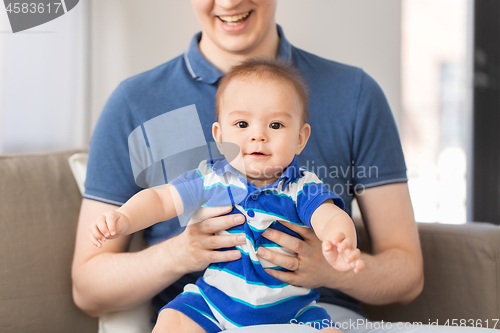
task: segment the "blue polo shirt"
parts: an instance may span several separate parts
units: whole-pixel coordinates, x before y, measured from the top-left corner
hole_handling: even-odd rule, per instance
[[[362,194],[364,188],[407,181],[405,164],[396,124],[384,94],[376,82],[362,70],[319,57],[294,47],[286,39],[281,28],[277,26],[280,39],[278,57],[290,62],[297,67],[309,86],[309,121],[312,131],[309,141],[298,159],[299,165],[315,173],[330,190],[342,198],[346,206],[346,211],[350,213],[352,200],[356,194]],[[129,155],[128,138],[132,131],[149,120],[173,110],[195,104],[206,141],[213,142],[211,127],[215,118],[215,96],[219,79],[223,74],[202,55],[198,47],[201,33],[197,33],[185,53],[153,69],[123,81],[110,96],[96,125],[90,144],[88,165],[84,197],[120,206],[141,189],[135,182]],[[183,229],[178,222],[166,222],[156,224],[144,232],[147,243],[152,244],[179,234]],[[356,300],[330,289],[322,288],[320,300],[352,308],[359,311]],[[163,292],[156,300],[158,309],[179,294],[187,281],[193,281],[202,274],[190,274],[191,278],[182,279]]]

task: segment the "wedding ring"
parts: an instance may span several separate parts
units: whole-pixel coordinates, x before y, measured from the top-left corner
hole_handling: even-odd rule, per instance
[[[301,266],[301,262],[300,258],[297,258],[299,262],[298,267],[296,270],[297,272],[299,270]]]

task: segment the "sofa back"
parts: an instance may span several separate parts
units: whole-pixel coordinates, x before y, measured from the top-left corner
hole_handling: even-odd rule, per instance
[[[98,320],[86,315],[75,306],[72,298],[71,267],[81,196],[68,164],[68,158],[78,151],[66,151],[36,155],[0,156],[0,331],[5,333],[10,332],[97,332]]]

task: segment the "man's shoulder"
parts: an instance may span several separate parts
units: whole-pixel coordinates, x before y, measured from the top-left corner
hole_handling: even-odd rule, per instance
[[[296,47],[292,47],[293,60],[296,65],[301,69],[306,69],[315,73],[322,73],[328,75],[334,74],[343,76],[348,77],[359,78],[366,74],[363,69],[350,65],[338,62],[333,60],[327,59],[317,55],[308,52]]]
[[[309,86],[311,93],[311,102],[316,95],[326,96],[337,103],[337,105],[347,105],[344,103],[357,103],[358,99],[360,98],[369,100],[375,96],[385,99],[384,94],[378,83],[368,74],[361,68],[345,64],[318,56],[297,48],[293,48],[293,63],[300,71]],[[341,112],[346,112],[344,107]]]
[[[183,66],[185,67],[183,55],[180,55],[168,61],[149,70],[145,71],[123,80],[120,84],[120,88],[130,91],[135,91],[139,90],[152,89],[165,86],[165,85],[172,84],[185,74]]]

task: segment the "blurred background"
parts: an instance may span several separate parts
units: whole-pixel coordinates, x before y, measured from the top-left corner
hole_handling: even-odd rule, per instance
[[[416,220],[422,222],[463,223],[472,219],[500,223],[500,191],[499,134],[479,139],[475,133],[499,132],[498,109],[499,62],[498,41],[490,42],[500,35],[498,26],[500,11],[497,0],[278,0],[277,21],[283,28],[286,36],[295,46],[323,57],[362,68],[380,84],[388,99],[398,125],[408,168],[409,184]],[[73,10],[56,20],[24,32],[11,34],[6,11],[0,10],[0,154],[34,153],[44,151],[87,147],[93,127],[106,100],[120,81],[156,66],[180,54],[186,49],[193,34],[200,30],[189,1],[145,0],[82,0]],[[491,97],[482,109],[487,109],[484,131],[473,127],[481,123],[478,117],[478,88]],[[486,39],[479,46],[477,35],[483,36],[481,28],[486,32]],[[489,20],[477,21],[491,12]],[[493,147],[493,154],[484,146]]]

